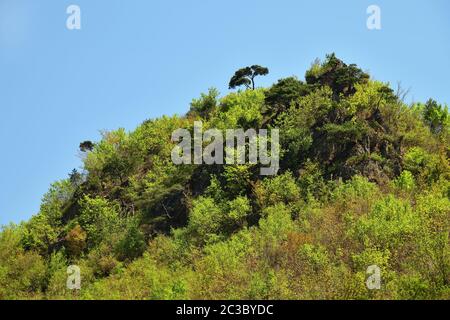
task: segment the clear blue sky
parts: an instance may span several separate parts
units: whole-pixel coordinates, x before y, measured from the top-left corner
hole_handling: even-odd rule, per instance
[[[270,68],[270,75],[259,81],[258,85],[268,85],[280,78],[295,74],[301,78],[313,60],[333,51],[347,62],[354,62],[370,72],[374,78],[394,84],[401,80],[403,87],[412,89],[408,100],[423,101],[430,97],[450,103],[450,2],[446,0],[377,0],[315,1],[211,0],[70,0],[0,0],[0,133],[1,137],[0,224],[27,219],[38,211],[41,198],[52,182],[66,177],[72,169],[80,167],[81,161],[76,154],[81,140],[99,140],[99,130],[123,127],[130,131],[145,119],[167,114],[185,114],[191,100],[212,85],[226,95],[228,80],[237,68],[252,64],[260,64]],[[66,8],[71,4],[80,5],[82,12],[82,31],[66,30]],[[366,27],[366,9],[371,3],[381,6],[382,30],[370,32]]]

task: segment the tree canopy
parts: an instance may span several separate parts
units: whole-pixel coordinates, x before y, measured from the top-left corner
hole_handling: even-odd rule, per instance
[[[237,87],[244,86],[248,89],[255,89],[255,78],[258,76],[264,76],[269,73],[269,69],[258,65],[252,65],[251,67],[247,67],[237,70],[231,79],[229,83],[229,89],[233,89]]]

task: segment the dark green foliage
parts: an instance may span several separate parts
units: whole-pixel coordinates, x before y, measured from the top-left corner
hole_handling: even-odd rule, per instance
[[[79,148],[81,152],[85,152],[92,151],[94,147],[94,143],[93,143],[90,141],[85,141],[80,143]]]
[[[146,243],[145,238],[139,227],[136,222],[132,221],[128,227],[124,238],[118,243],[116,248],[119,259],[124,260],[133,260],[142,255],[146,248]]]
[[[287,78],[281,79],[275,84],[266,92],[266,96],[265,101],[268,109],[266,113],[272,117],[276,116],[280,113],[286,111],[290,107],[291,103],[297,101],[301,97],[307,95],[311,91],[311,87],[299,80],[295,77],[289,77]]]
[[[435,134],[439,134],[443,132],[448,132],[450,125],[450,117],[448,112],[448,108],[439,104],[432,99],[431,99],[426,102],[423,112],[424,119],[431,130]]]
[[[326,56],[326,61],[321,64],[317,63],[307,72],[305,77],[308,85],[327,86],[332,89],[335,99],[339,98],[340,95],[348,96],[355,93],[355,85],[358,83],[364,83],[368,81],[369,75],[365,73],[354,64],[347,65],[341,60],[336,57],[334,53]]]
[[[254,66],[242,68],[236,71],[234,75],[231,79],[229,83],[229,89],[233,89],[237,87],[244,86],[248,89],[255,89],[255,83],[254,79],[258,76],[264,76],[269,73],[269,69],[258,65],[252,65]]]
[[[75,188],[79,186],[83,181],[83,175],[80,173],[75,169],[73,169],[71,173],[69,175],[69,179],[71,183]]]

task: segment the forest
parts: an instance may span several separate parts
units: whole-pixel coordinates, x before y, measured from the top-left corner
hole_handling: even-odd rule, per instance
[[[332,53],[323,59],[314,61],[303,77],[287,76],[267,88],[257,87],[258,78],[269,74],[268,68],[255,65],[238,70],[230,80],[230,92],[222,96],[214,87],[194,99],[185,114],[146,120],[131,132],[121,129],[104,132],[100,141],[81,142],[82,168],[71,171],[66,178],[52,184],[42,200],[39,212],[26,222],[4,226],[0,233],[0,299],[151,299],[262,299],[302,300],[385,299],[450,299],[450,118],[447,104],[433,100],[405,103],[407,91],[376,80],[355,64],[347,64]],[[259,164],[174,164],[170,158],[174,144],[171,134],[180,127],[192,131],[195,121],[202,121],[204,128],[231,129],[279,129],[280,158],[278,174],[262,177]],[[367,287],[367,268],[375,265],[380,269],[381,287],[374,290]],[[70,289],[67,284],[69,266],[79,266],[81,278],[81,289]]]

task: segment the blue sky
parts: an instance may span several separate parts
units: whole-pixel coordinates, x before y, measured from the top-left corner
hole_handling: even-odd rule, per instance
[[[269,67],[270,75],[258,81],[258,85],[269,85],[282,77],[297,75],[301,78],[314,59],[332,51],[348,63],[357,63],[375,78],[396,85],[400,80],[403,87],[411,89],[407,100],[423,101],[430,97],[445,103],[450,103],[450,89],[447,77],[450,73],[450,4],[448,0],[343,1],[327,0],[301,1],[271,0],[224,1],[198,0],[70,0],[0,0],[0,135],[2,139],[0,162],[0,224],[27,219],[39,210],[40,199],[52,182],[66,177],[71,170],[82,165],[77,155],[79,143],[84,140],[99,140],[99,130],[123,127],[130,131],[144,120],[166,114],[183,114],[188,110],[189,102],[210,87],[215,87],[226,95],[228,80],[236,69],[251,64],[259,64]],[[371,31],[366,28],[366,8],[374,3],[381,8],[382,30]],[[66,27],[66,8],[71,4],[80,5],[82,29],[70,31]]]

